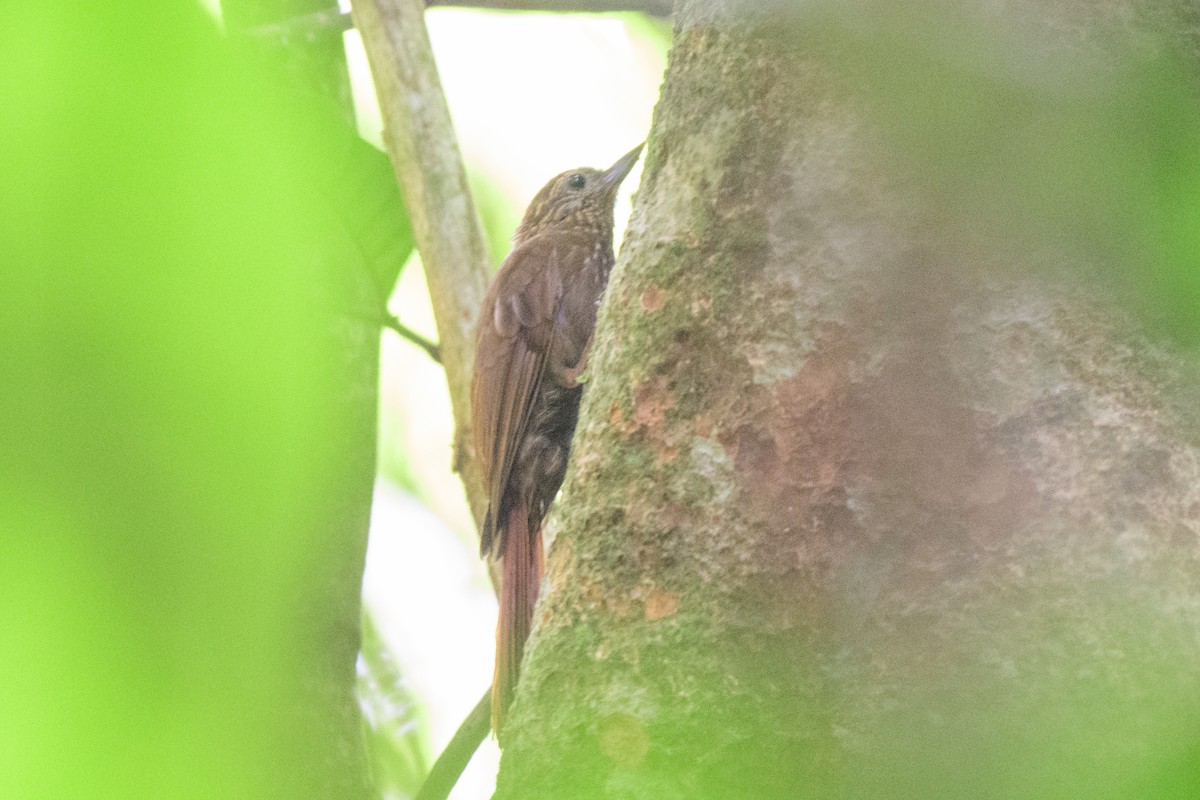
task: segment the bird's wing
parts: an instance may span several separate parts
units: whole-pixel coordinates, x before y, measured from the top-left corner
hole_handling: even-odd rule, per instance
[[[489,498],[488,515],[482,530],[481,551],[503,553],[505,547],[501,501],[522,440],[555,337],[558,308],[563,292],[561,260],[569,255],[549,237],[536,237],[518,247],[509,255],[488,292],[483,305],[477,338],[472,390],[473,432]]]

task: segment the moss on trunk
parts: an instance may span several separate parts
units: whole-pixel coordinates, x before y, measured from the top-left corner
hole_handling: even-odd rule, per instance
[[[1129,315],[1077,265],[1088,241],[1073,227],[1030,243],[1002,217],[1020,203],[1019,186],[996,185],[990,202],[958,209],[949,202],[976,176],[966,168],[913,177],[921,153],[903,148],[903,127],[836,43],[842,12],[697,0],[680,4],[671,59],[629,232],[601,314],[589,386],[563,497],[535,632],[506,736],[497,798],[996,797],[1098,796],[1156,785],[1173,790],[1196,773],[1180,768],[1200,722],[1200,455],[1166,388],[1174,359],[1134,334]],[[1063,4],[1052,12],[1084,27],[1066,37],[1094,44],[1092,18]],[[996,138],[1019,147],[1019,120],[999,119]]]

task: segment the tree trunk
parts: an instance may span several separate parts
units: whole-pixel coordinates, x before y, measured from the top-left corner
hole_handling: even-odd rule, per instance
[[[1170,20],[1131,3],[1000,3],[974,13],[946,4],[857,4],[858,20],[837,4],[782,5],[693,0],[678,4],[675,40],[632,222],[603,308],[570,472],[560,502],[537,624],[505,738],[497,798],[664,798],[1193,796],[1200,712],[1200,457],[1195,430],[1175,408],[1171,356],[1139,337],[1105,279],[1149,263],[1127,236],[1153,227],[1099,191],[1144,188],[1135,166],[1110,187],[1106,170],[1157,123],[1144,118],[1113,134],[1107,114],[1148,98],[1135,67],[1175,77]]]

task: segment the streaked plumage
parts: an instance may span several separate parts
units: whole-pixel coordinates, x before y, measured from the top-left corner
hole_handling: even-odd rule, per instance
[[[557,175],[534,197],[514,237],[515,246],[498,273],[485,297],[478,326],[472,396],[474,441],[489,496],[489,507],[481,533],[481,554],[504,559],[493,695],[493,727],[498,735],[517,679],[542,572],[541,523],[564,477],[582,389],[577,380],[584,369],[595,324],[597,307],[613,264],[613,205],[617,186],[633,166],[641,150],[641,144],[607,170],[579,169]]]

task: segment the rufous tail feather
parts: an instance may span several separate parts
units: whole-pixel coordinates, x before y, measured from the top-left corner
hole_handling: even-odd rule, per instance
[[[509,511],[505,526],[502,583],[497,631],[497,643],[492,695],[493,730],[498,738],[518,680],[521,660],[532,625],[534,607],[537,599],[543,566],[543,545],[540,530],[530,531],[527,507],[524,502],[517,502]]]

